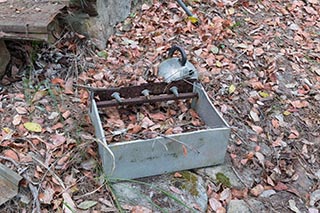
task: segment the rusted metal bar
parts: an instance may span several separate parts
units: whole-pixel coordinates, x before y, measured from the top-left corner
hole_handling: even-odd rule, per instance
[[[97,105],[98,108],[115,106],[128,105],[137,105],[147,103],[153,103],[158,102],[171,100],[188,99],[198,97],[198,95],[199,94],[190,92],[191,93],[180,93],[179,96],[173,95],[175,94],[166,94],[154,96],[148,96],[148,98],[144,96],[137,97],[135,98],[123,99],[121,100],[123,101],[119,102],[116,100],[101,101],[97,101],[96,105]]]
[[[150,95],[154,95],[171,94],[170,88],[175,87],[177,87],[179,93],[185,93],[192,92],[193,90],[193,82],[195,82],[191,80],[188,82],[183,81],[185,80],[179,80],[181,81],[177,81],[169,83],[162,82],[152,83],[147,83],[136,86],[125,87],[115,88],[101,89],[93,90],[95,98],[97,96],[99,97],[97,101],[104,101],[111,100],[113,99],[112,94],[116,93],[115,92],[119,93],[120,97],[126,99],[131,98],[135,98],[141,96],[143,90],[148,90]]]

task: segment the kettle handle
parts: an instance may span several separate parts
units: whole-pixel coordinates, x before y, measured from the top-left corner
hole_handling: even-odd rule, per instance
[[[186,53],[182,47],[175,45],[171,47],[168,54],[169,57],[172,57],[174,52],[177,51],[179,51],[181,55],[181,59],[179,60],[182,66],[186,66],[185,65],[187,61],[187,57]]]

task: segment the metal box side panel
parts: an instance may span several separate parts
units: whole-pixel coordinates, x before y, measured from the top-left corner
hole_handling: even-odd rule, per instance
[[[224,162],[225,155],[230,131],[226,128],[221,128],[219,129],[201,130],[196,133],[185,133],[177,135],[171,135],[166,138],[160,137],[153,139],[119,143],[110,145],[109,146],[115,157],[115,169],[112,174],[112,164],[105,163],[105,172],[109,177],[118,178],[135,178],[149,176],[171,172],[220,164]],[[111,162],[111,157],[109,153],[105,151],[104,155],[109,156],[107,162]],[[183,142],[185,145],[170,139],[171,138]]]
[[[201,118],[209,128],[228,127],[229,127],[225,120],[222,117],[218,112],[211,102],[207,94],[204,89],[200,83],[195,83],[194,86],[194,92],[198,92],[198,98],[194,98],[192,104],[192,108],[194,108]]]
[[[92,99],[90,104],[89,113],[90,118],[95,130],[95,135],[98,141],[99,139],[100,141],[100,142],[105,144],[107,145],[104,132],[101,121],[96,103],[94,99]],[[102,164],[103,168],[106,168],[110,165],[108,164],[112,165],[112,161],[109,160],[111,156],[110,155],[109,157],[110,153],[107,153],[105,149],[102,145],[98,143],[99,154],[102,161]]]

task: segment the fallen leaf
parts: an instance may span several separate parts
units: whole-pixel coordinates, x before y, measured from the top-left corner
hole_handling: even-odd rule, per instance
[[[233,84],[232,83],[229,87],[228,91],[230,95],[231,94],[234,93],[235,89],[236,91],[236,86]]]
[[[250,190],[250,192],[253,196],[257,197],[264,191],[264,187],[260,184],[257,185]]]
[[[66,82],[64,86],[64,93],[67,94],[71,95],[74,94],[73,89],[73,79],[71,78],[69,78]]]
[[[71,115],[71,113],[68,109],[67,111],[65,111],[62,115],[63,118],[66,119]]]
[[[28,113],[28,110],[24,107],[17,107],[14,109],[18,112],[16,113],[23,115]]]
[[[258,48],[254,49],[254,55],[257,56],[261,56],[264,52],[265,51],[261,48]]]
[[[149,117],[152,119],[156,120],[163,121],[167,119],[166,115],[160,112],[158,113],[149,114]]]
[[[62,195],[63,199],[63,209],[65,213],[72,213],[76,212],[76,206],[69,193],[68,192],[64,192]]]
[[[290,139],[294,139],[299,138],[299,132],[297,130],[293,129],[291,129],[291,132],[289,136],[287,137]]]
[[[297,101],[292,101],[290,102],[293,107],[298,108],[303,108],[308,106],[310,104],[306,101],[302,101],[296,100]]]
[[[259,91],[259,95],[263,98],[265,98],[269,97],[269,94],[267,92]]]
[[[130,212],[131,213],[151,213],[153,212],[149,209],[143,206],[136,206],[132,207],[132,208]]]
[[[182,145],[183,153],[184,156],[187,156],[188,152],[188,151],[185,145]]]
[[[279,126],[279,121],[277,119],[273,119],[271,120],[272,126],[276,129],[278,129],[280,125]]]
[[[2,154],[2,155],[6,157],[14,160],[15,161],[19,162],[19,158],[16,152],[10,149],[7,149],[3,151]]]
[[[228,200],[231,199],[231,190],[228,188],[224,189],[220,194],[220,196],[219,200],[222,201]]]
[[[263,154],[259,152],[255,152],[255,156],[259,161],[260,164],[264,167],[265,158]]]
[[[248,197],[248,190],[247,188],[243,189],[238,189],[232,188],[231,191],[232,196],[235,198],[239,199],[243,199]]]
[[[178,134],[183,132],[183,130],[180,126],[176,126],[178,127],[174,127],[172,130],[173,135],[174,134]]]
[[[250,113],[249,113],[254,122],[259,122],[260,120],[259,116],[256,112],[251,110]]]
[[[212,209],[212,210],[216,212],[218,209],[222,207],[222,205],[220,201],[215,198],[214,199],[213,197],[209,199],[209,204]]]
[[[283,115],[287,116],[291,114],[292,113],[288,111],[284,111],[283,114]]]
[[[44,188],[44,192],[40,193],[39,195],[39,199],[41,202],[42,203],[47,204],[51,204],[53,197],[53,196],[55,192],[53,189],[47,186],[47,187]]]
[[[88,200],[81,202],[78,206],[78,208],[83,210],[87,210],[94,206],[98,203],[97,201]]]
[[[146,129],[151,126],[155,124],[154,122],[147,117],[144,117],[142,121],[141,126],[142,128]]]
[[[298,209],[294,200],[291,199],[287,202],[289,202],[289,206],[290,210],[291,210],[296,213],[300,213],[301,211]]]
[[[169,189],[173,192],[177,194],[183,194],[183,192],[179,189],[178,188],[173,186],[169,186]]]
[[[191,23],[196,24],[200,21],[199,20],[197,17],[193,16],[188,16],[188,19]]]
[[[279,181],[276,185],[275,187],[274,185],[274,190],[281,191],[287,190],[288,188],[285,184]]]
[[[46,96],[48,92],[45,90],[41,90],[37,91],[33,97],[32,102],[35,102],[41,99],[45,96]]]
[[[183,177],[181,173],[177,172],[175,172],[174,175],[175,178],[179,178]]]
[[[20,115],[15,115],[13,118],[12,124],[15,126],[19,125],[21,122],[22,116]]]
[[[42,128],[40,124],[32,122],[26,122],[25,124],[24,122],[24,127],[28,130],[32,132],[41,132],[42,130]]]
[[[320,201],[320,189],[318,189],[314,191],[310,194],[310,205],[313,206],[317,203],[316,202]]]
[[[260,126],[252,125],[251,127],[257,134],[261,134],[263,131],[263,130]]]

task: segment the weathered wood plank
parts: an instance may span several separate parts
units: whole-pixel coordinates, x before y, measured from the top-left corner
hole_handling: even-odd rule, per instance
[[[8,16],[8,15],[0,19],[0,31],[11,33],[24,33],[28,34],[33,33],[47,33],[48,29],[47,28],[49,24],[53,21],[57,14],[59,14],[61,9],[66,6],[62,4],[49,4],[43,5],[39,5],[35,5],[30,8],[24,12],[20,14],[15,14]]]
[[[12,198],[17,194],[18,190],[18,185],[22,177],[15,172],[8,168],[2,164],[0,164],[0,205],[1,205]]]

